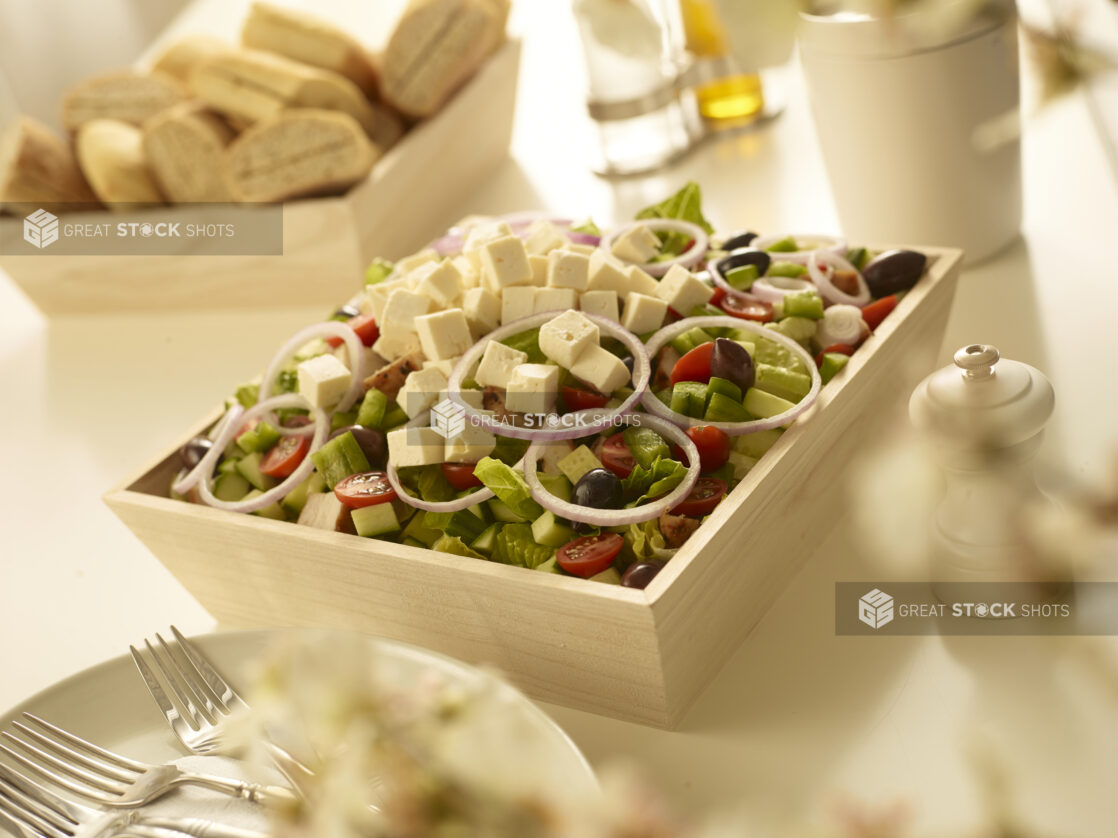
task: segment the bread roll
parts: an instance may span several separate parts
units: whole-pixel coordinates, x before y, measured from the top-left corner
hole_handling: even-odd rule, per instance
[[[217,116],[198,103],[188,102],[162,112],[147,122],[143,129],[143,151],[152,173],[163,195],[172,203],[223,202],[231,200],[231,194],[221,173],[221,163],[224,151],[234,136],[233,131]]]
[[[269,119],[290,108],[307,108],[333,110],[349,114],[371,137],[376,130],[376,116],[371,105],[362,92],[348,79],[331,72],[307,66],[283,57],[260,51],[241,49],[209,59],[197,67],[191,77],[191,89],[197,97],[211,107],[232,118],[253,122]]]
[[[502,41],[509,8],[508,0],[410,0],[380,59],[380,88],[383,99],[405,115],[415,118],[427,117],[436,112],[457,88],[471,75]]]
[[[223,170],[235,199],[248,202],[270,202],[340,190],[364,178],[380,154],[380,150],[370,142],[358,123],[346,114],[327,110],[295,109],[257,124],[233,141],[225,153]]]
[[[230,50],[232,46],[217,38],[206,35],[189,35],[170,45],[153,64],[153,72],[169,76],[186,85],[194,68],[206,59]]]
[[[0,206],[8,204],[49,204],[52,211],[87,208],[97,204],[97,199],[80,171],[70,146],[41,123],[28,117],[22,117],[9,127],[0,138]]]
[[[72,88],[65,97],[63,103],[63,124],[68,131],[75,132],[84,124],[95,119],[112,119],[138,126],[157,113],[181,101],[186,96],[183,87],[170,76],[154,73],[146,75],[135,71],[121,71],[89,80]]]
[[[99,199],[111,209],[130,209],[132,204],[145,204],[162,203],[163,199],[147,165],[142,148],[142,133],[140,129],[123,121],[97,118],[82,125],[75,138],[77,159],[82,171]]]
[[[275,53],[299,62],[334,72],[350,80],[368,96],[376,93],[376,76],[370,57],[360,43],[339,29],[310,15],[265,3],[254,3],[242,30],[242,42],[246,47]]]

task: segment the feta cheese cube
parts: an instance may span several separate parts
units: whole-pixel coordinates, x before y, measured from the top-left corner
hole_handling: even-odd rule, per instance
[[[428,360],[423,362],[422,369],[435,368],[441,371],[448,379],[457,363],[460,359],[460,355],[455,357],[441,360]],[[440,394],[439,401],[444,397]]]
[[[622,314],[621,321],[622,326],[635,334],[641,335],[659,329],[667,312],[667,304],[664,300],[654,297],[639,293],[631,293],[626,300]]]
[[[543,255],[529,255],[529,263],[532,273],[531,285],[538,287],[546,286],[547,280],[549,261],[548,257]]]
[[[555,311],[578,308],[578,292],[572,288],[548,288],[535,288],[533,313],[539,313],[549,311]]]
[[[599,343],[600,333],[598,326],[577,311],[567,311],[544,324],[540,327],[539,344],[541,349],[548,358],[562,366],[570,369],[577,358],[585,351]]]
[[[510,235],[486,243],[480,250],[481,263],[484,275],[491,287],[503,289],[510,286],[525,285],[531,282],[532,274],[524,244],[518,236]]]
[[[688,316],[693,309],[708,302],[713,295],[713,288],[700,280],[684,267],[676,263],[659,281],[656,296],[665,301],[668,306],[684,317]]]
[[[583,293],[580,299],[580,308],[583,312],[607,318],[619,322],[619,305],[617,292],[610,290],[596,290]]]
[[[521,364],[515,368],[506,388],[505,405],[510,411],[535,414],[546,414],[552,412],[558,392],[558,367],[547,364]]]
[[[406,285],[402,278],[366,287],[366,297],[370,311],[379,325],[383,320],[383,313],[389,297],[392,292],[397,289],[407,290]]]
[[[414,322],[416,317],[427,314],[431,307],[431,299],[425,295],[399,288],[392,291],[389,296],[383,312],[383,316],[377,321],[382,334],[394,332],[415,332]]]
[[[352,378],[350,371],[338,358],[331,354],[325,354],[303,361],[297,365],[298,392],[315,407],[328,408],[338,403],[349,388]]]
[[[476,410],[488,414],[492,414],[493,412],[484,409],[482,390],[466,389],[459,391],[462,401],[469,405]],[[436,402],[436,405],[449,398],[449,391],[443,391],[439,396]]]
[[[659,251],[661,246],[659,239],[655,233],[645,225],[641,224],[633,227],[616,239],[611,248],[612,255],[619,259],[632,263],[641,264],[649,262]]]
[[[491,386],[505,388],[516,366],[527,362],[528,355],[521,351],[504,345],[496,341],[489,340],[474,378],[482,387]]]
[[[464,428],[460,433],[447,438],[444,450],[444,462],[475,462],[492,453],[496,446],[496,436],[482,427],[467,421]]]
[[[382,333],[372,347],[375,353],[389,361],[394,361],[403,356],[422,352],[418,336],[414,331],[390,331],[386,333]]]
[[[507,324],[519,319],[530,316],[534,310],[534,300],[537,289],[532,286],[517,286],[504,288],[501,294],[501,324]]]
[[[597,249],[589,256],[589,265],[588,290],[595,291],[613,291],[623,300],[629,292],[631,284],[627,268],[623,266],[607,254],[604,250]]]
[[[479,270],[473,266],[469,259],[464,255],[460,255],[453,258],[452,262],[462,275],[461,283],[463,290],[479,287],[480,283],[480,279]]]
[[[649,296],[656,296],[659,285],[656,279],[639,267],[634,265],[629,267],[627,271],[629,282],[629,293],[640,293]]]
[[[473,343],[466,317],[461,308],[451,308],[444,311],[419,317],[415,319],[416,330],[423,352],[430,360],[439,361],[462,355]]]
[[[525,246],[529,254],[545,255],[551,251],[565,245],[568,240],[555,225],[544,219],[532,223],[528,230],[528,235],[525,241]]]
[[[564,245],[563,249],[578,254],[589,256],[596,250],[596,247],[591,245],[574,243],[569,241]]]
[[[457,266],[450,259],[444,259],[421,279],[417,287],[417,292],[430,298],[436,306],[444,308],[451,306],[461,293],[463,276]]]
[[[386,436],[386,440],[389,457],[397,468],[435,464],[443,462],[444,450],[444,439],[431,427],[416,427],[414,428],[401,428],[389,432]]]
[[[481,273],[482,268],[480,254],[481,249],[486,243],[501,238],[512,235],[512,231],[506,222],[483,222],[469,227],[463,246],[463,253],[476,272]]]
[[[548,268],[547,283],[548,287],[567,288],[583,291],[587,289],[588,281],[589,259],[587,255],[572,252],[565,250],[554,250],[548,256],[549,263]]]
[[[571,374],[593,387],[599,392],[607,396],[630,380],[630,372],[621,359],[599,346],[590,346],[570,368]]]
[[[489,289],[479,287],[466,290],[463,296],[463,308],[469,325],[474,335],[479,337],[497,328],[501,321],[501,299]]]
[[[437,263],[440,259],[439,253],[432,249],[428,248],[399,260],[395,266],[397,272],[401,275],[405,275],[428,263]]]
[[[413,418],[436,403],[440,393],[446,389],[448,381],[446,376],[438,368],[426,368],[411,372],[406,378],[397,395],[396,401],[409,417]]]

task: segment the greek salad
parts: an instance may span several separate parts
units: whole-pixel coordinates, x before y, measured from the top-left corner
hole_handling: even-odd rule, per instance
[[[260,378],[239,388],[214,428],[184,445],[171,496],[213,507],[541,571],[643,589],[817,396],[925,272],[926,255],[900,249],[877,254],[828,235],[716,235],[702,213],[699,187],[691,182],[668,200],[642,211],[634,221],[603,234],[593,223],[530,215],[467,219],[425,250],[394,263],[378,259],[367,269],[364,288],[328,319],[297,332],[280,348]]]

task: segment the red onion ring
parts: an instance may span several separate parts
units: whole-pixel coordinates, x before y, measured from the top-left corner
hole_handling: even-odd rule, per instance
[[[466,419],[496,434],[515,439],[557,441],[587,436],[608,426],[616,416],[629,412],[636,406],[650,379],[651,367],[649,356],[639,338],[612,320],[583,312],[583,316],[599,326],[600,330],[624,343],[634,357],[634,370],[631,380],[634,392],[615,410],[586,409],[556,416],[556,428],[526,428],[500,422],[488,413],[480,412],[461,397],[462,382],[483,353],[490,340],[498,341],[548,322],[556,316],[556,311],[535,314],[510,323],[491,332],[465,352],[452,372],[446,388],[448,398],[464,410]],[[573,422],[575,426],[559,427]]]
[[[596,235],[580,232],[568,231],[564,234],[572,243],[597,247],[601,241],[601,237]]]
[[[185,495],[197,485],[204,475],[212,473],[218,459],[225,449],[225,445],[219,446],[214,440],[221,438],[229,427],[239,427],[244,408],[238,403],[233,403],[215,426],[211,440],[213,444],[195,467],[180,479],[172,484],[171,491],[176,494]]]
[[[791,409],[772,417],[741,422],[721,422],[702,419],[695,419],[673,411],[649,390],[642,399],[642,405],[652,413],[661,418],[683,427],[701,426],[714,426],[732,436],[776,428],[790,423],[811,407],[818,396],[822,383],[820,375],[811,355],[797,343],[783,335],[754,322],[729,316],[702,316],[683,319],[663,328],[654,334],[646,346],[650,356],[654,356],[675,336],[697,326],[729,327],[751,332],[781,345],[793,352],[804,364],[811,376],[811,387],[808,393]]]
[[[808,272],[824,301],[828,303],[853,305],[860,308],[870,301],[871,293],[861,273],[843,256],[826,251],[815,251],[807,261]],[[833,273],[835,269],[855,272],[859,289],[856,295],[847,294],[833,284]],[[820,267],[820,262],[830,270],[825,270]]]
[[[790,236],[799,244],[802,240],[817,243],[816,247],[808,248],[790,252],[769,252],[774,261],[793,261],[798,262],[808,254],[821,250],[833,252],[839,255],[845,255],[847,248],[846,241],[840,237],[824,234],[796,234]],[[750,247],[767,251],[768,247],[777,242],[789,237],[789,235],[766,235],[755,239],[750,243]]]
[[[774,276],[776,277],[763,277],[755,281],[751,286],[750,293],[760,300],[771,303],[782,302],[785,296],[814,289],[814,285],[809,281],[798,278]]]
[[[327,321],[311,325],[300,330],[288,339],[269,363],[259,386],[258,403],[266,401],[270,397],[274,381],[283,366],[305,345],[316,338],[333,337],[343,339],[349,352],[351,381],[346,393],[330,413],[347,411],[362,393],[365,375],[364,364],[364,345],[351,327],[341,321]],[[281,434],[307,435],[309,426],[294,428],[277,427]],[[273,419],[272,424],[279,425],[268,410],[262,418]]]
[[[599,509],[577,505],[557,498],[544,488],[537,473],[538,458],[541,454],[539,442],[533,442],[526,453],[523,461],[525,478],[532,496],[540,505],[561,517],[597,526],[618,526],[650,520],[675,507],[691,492],[699,476],[701,465],[697,446],[680,428],[668,421],[646,414],[631,413],[622,417],[634,423],[650,427],[682,448],[689,464],[687,474],[682,482],[666,495],[647,504],[629,509]]]
[[[677,219],[645,219],[623,225],[610,231],[601,241],[602,247],[612,255],[613,245],[622,234],[639,226],[644,226],[654,231],[680,232],[690,236],[692,240],[692,246],[682,254],[664,261],[648,262],[637,266],[654,277],[662,277],[675,263],[690,268],[696,266],[706,255],[709,245],[709,238],[706,232],[696,224]]]
[[[213,475],[211,471],[203,474],[198,486],[200,499],[208,506],[225,511],[248,513],[257,511],[277,502],[309,476],[314,467],[311,456],[325,441],[330,429],[330,422],[323,408],[312,407],[305,397],[295,393],[281,395],[262,401],[244,413],[242,418],[246,422],[270,414],[275,408],[296,407],[310,410],[313,422],[314,436],[307,454],[293,473],[277,485],[251,500],[230,502],[217,499],[212,492]],[[238,428],[237,423],[227,422],[214,442],[211,451],[223,451],[233,439]]]

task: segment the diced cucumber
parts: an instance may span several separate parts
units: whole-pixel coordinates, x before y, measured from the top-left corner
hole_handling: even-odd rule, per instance
[[[279,440],[281,435],[279,431],[269,423],[261,421],[252,428],[241,433],[236,439],[237,445],[246,453],[266,452]]]
[[[817,330],[817,321],[807,318],[792,316],[786,316],[781,321],[768,323],[764,326],[788,337],[802,345],[806,346]]]
[[[824,353],[820,370],[821,379],[824,384],[828,382],[844,368],[851,358],[843,353]]]
[[[690,312],[689,316],[693,317],[706,316],[725,316],[726,312],[718,307],[708,303],[696,307]]]
[[[796,403],[809,392],[811,385],[811,379],[805,374],[783,368],[762,363],[755,365],[755,387],[779,397]]]
[[[240,501],[252,488],[248,480],[238,472],[220,474],[215,481],[213,492],[214,496],[220,500],[230,502]]]
[[[381,429],[388,431],[406,423],[409,418],[406,412],[397,403],[390,403],[382,420]]]
[[[493,498],[488,501],[489,510],[496,522],[511,523],[525,522],[527,520],[518,515],[509,507],[498,498]]]
[[[461,538],[468,543],[479,536],[487,526],[485,522],[467,510],[461,510],[452,513],[449,520],[442,529],[449,536]],[[430,520],[425,520],[425,525],[430,526]]]
[[[726,379],[712,376],[709,381],[707,387],[708,398],[715,393],[719,393],[728,397],[740,403],[742,399],[743,395],[740,388],[732,382]]]
[[[732,466],[734,479],[739,480],[743,479],[756,464],[758,460],[747,455],[731,450],[727,463]]]
[[[672,397],[672,389],[668,388],[665,388],[655,392],[656,397],[664,404],[670,406]]]
[[[494,523],[485,529],[470,545],[472,549],[486,556],[491,556],[496,544],[496,538],[501,526],[499,523]]]
[[[345,427],[351,426],[357,423],[358,412],[354,410],[343,412],[336,412],[331,417],[331,432],[339,430]]]
[[[372,537],[400,531],[400,525],[391,503],[381,503],[351,510],[351,515],[357,535],[364,537]]]
[[[759,418],[769,418],[780,414],[792,409],[795,405],[791,402],[760,389],[754,387],[747,390],[744,399],[744,407],[751,414]]]
[[[297,517],[304,507],[310,494],[324,491],[326,487],[324,479],[320,473],[315,471],[286,495],[281,502],[284,508]]]
[[[738,422],[749,421],[752,417],[740,401],[731,398],[718,392],[712,394],[704,416],[705,420],[719,422]]]
[[[675,384],[672,391],[672,398],[669,406],[675,412],[695,418],[700,418],[704,415],[707,398],[707,385],[701,382],[687,381],[682,381]]]
[[[602,463],[586,445],[580,445],[558,461],[557,465],[562,474],[574,485],[582,476],[591,470],[603,467]]]
[[[235,392],[235,399],[246,409],[253,407],[258,402],[259,385],[254,383],[239,386]]]
[[[420,543],[424,546],[430,548],[442,535],[441,531],[430,529],[423,524],[424,516],[420,515],[414,515],[404,528],[401,536],[405,539],[412,539]]]
[[[474,515],[486,525],[490,524],[491,522],[486,510],[486,505],[483,503],[476,503],[467,508],[467,511]],[[477,490],[469,490],[469,494]]]
[[[536,567],[535,570],[560,575],[564,575],[563,571],[558,565],[557,560],[557,556],[552,556],[552,557],[543,562]]]
[[[408,546],[420,548],[425,549],[429,549],[428,545],[425,544],[411,537],[407,537],[402,539],[401,543]]]
[[[553,512],[547,510],[532,523],[532,534],[535,541],[540,544],[551,547],[559,547],[574,539],[576,535],[573,529],[558,523]]]
[[[237,473],[236,469],[236,465],[239,458],[224,458],[217,468],[218,474],[226,474]]]
[[[788,236],[769,245],[766,249],[769,252],[795,252],[799,250],[799,246],[793,237]]]
[[[366,269],[365,274],[365,286],[377,284],[387,279],[394,271],[395,267],[393,263],[378,257],[374,259]]]
[[[670,346],[681,356],[685,354],[693,348],[694,348],[689,339],[686,331],[673,337],[669,342]]]
[[[562,474],[556,474],[538,473],[539,480],[544,488],[553,495],[562,500],[569,502],[571,499],[573,487],[570,481]]]
[[[742,435],[735,437],[731,447],[737,452],[755,459],[758,459],[773,446],[783,433],[781,429],[777,428]]]
[[[275,520],[287,520],[287,516],[283,509],[277,501],[261,509],[250,513],[258,516]],[[251,500],[263,494],[259,489],[253,489],[244,496],[241,500]]]
[[[725,281],[736,289],[742,291],[747,291],[759,277],[758,267],[753,264],[747,264],[733,269],[727,272],[724,276]]]
[[[322,473],[327,485],[332,488],[341,480],[353,474],[367,472],[371,467],[366,456],[351,432],[347,432],[323,444],[311,457],[317,470]]]
[[[734,341],[745,349],[752,359],[756,352],[756,343],[752,340],[745,340],[737,339]]]
[[[862,271],[869,260],[869,253],[865,247],[858,247],[847,252],[847,259],[857,271]]]
[[[788,261],[774,261],[770,265],[766,273],[767,276],[794,278],[802,277],[807,272],[807,268],[800,264]]]
[[[621,574],[615,567],[610,566],[596,575],[589,577],[590,581],[594,581],[612,585],[621,585]]]
[[[240,459],[237,464],[237,470],[255,489],[265,491],[275,486],[277,482],[272,478],[260,472],[260,465],[263,455],[259,452],[254,452]]]
[[[791,317],[802,317],[814,320],[818,320],[823,317],[824,309],[822,298],[815,290],[806,290],[801,292],[784,296],[784,315]]]
[[[371,428],[380,428],[382,424],[388,405],[387,396],[381,391],[375,388],[371,388],[366,393],[359,408],[356,420],[356,424]]]

